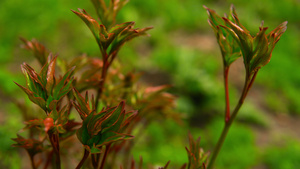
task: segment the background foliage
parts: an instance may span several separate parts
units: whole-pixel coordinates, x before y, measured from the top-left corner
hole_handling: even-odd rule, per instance
[[[251,1],[231,0],[224,1],[168,0],[163,1],[155,0],[148,1],[132,0],[119,12],[118,19],[119,23],[126,21],[136,21],[136,27],[155,26],[150,32],[151,37],[132,41],[120,51],[120,62],[127,67],[128,71],[133,69],[143,72],[142,81],[151,85],[172,84],[173,88],[169,91],[178,96],[177,105],[178,111],[184,115],[185,119],[183,124],[178,124],[171,120],[158,121],[150,125],[139,140],[133,153],[135,160],[141,155],[146,163],[161,165],[170,159],[173,166],[179,165],[187,161],[186,153],[183,147],[187,145],[187,131],[190,130],[194,136],[201,136],[201,145],[206,150],[212,150],[222,129],[222,115],[224,107],[223,95],[221,56],[214,35],[207,22],[207,14],[201,5],[205,5],[221,13],[228,13],[230,4],[234,4],[243,25],[248,28],[250,32],[256,32],[262,19],[271,30],[286,19],[288,23],[288,29],[279,42],[274,50],[271,62],[260,72],[247,100],[238,117],[239,121],[232,128],[217,161],[216,167],[221,169],[230,168],[279,168],[292,169],[300,167],[299,161],[300,157],[299,151],[300,137],[298,130],[300,122],[299,116],[300,112],[300,78],[299,74],[300,38],[300,2],[296,0],[289,0],[285,1],[273,0],[262,1],[256,0]],[[13,95],[16,99],[26,97],[12,81],[25,83],[19,65],[25,61],[30,63],[33,59],[28,52],[20,49],[19,37],[24,37],[28,39],[35,38],[42,42],[50,50],[56,52],[65,59],[85,53],[92,56],[98,56],[99,52],[96,44],[88,29],[69,9],[75,10],[79,7],[87,10],[94,15],[94,10],[89,1],[70,0],[62,1],[46,0],[42,1],[34,0],[23,1],[19,0],[1,0],[0,5],[0,98],[2,103],[0,109],[0,164],[1,168],[25,168],[28,160],[26,156],[21,158],[24,152],[11,147],[13,137],[23,125],[19,110],[6,96]],[[235,89],[233,96],[238,93],[241,89],[243,69],[236,64],[231,68],[232,74],[230,88]],[[231,103],[236,101],[234,96]]]

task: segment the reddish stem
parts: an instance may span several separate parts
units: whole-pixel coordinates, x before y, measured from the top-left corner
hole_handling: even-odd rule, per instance
[[[225,113],[225,123],[227,123],[230,119],[230,105],[229,94],[228,83],[229,67],[230,66],[226,66],[224,69],[224,78],[225,94],[225,100],[226,104]]]
[[[108,144],[106,147],[104,155],[99,169],[103,169],[105,164],[105,163],[109,150],[111,144]]]
[[[83,157],[80,162],[77,166],[76,169],[80,169],[84,163],[86,159],[87,159],[89,155],[89,150],[88,152],[85,148],[84,151],[85,149]]]
[[[257,72],[256,70],[252,76],[251,80],[248,86],[247,91],[248,92],[252,86],[254,82],[257,75],[258,71]]]
[[[101,79],[99,84],[99,88],[97,92],[95,107],[96,111],[98,109],[99,101],[103,92],[104,84],[105,84],[106,76],[109,65],[108,61],[107,60],[107,53],[105,57],[103,57],[103,63],[101,75]]]
[[[92,164],[94,168],[95,169],[97,169],[99,165],[100,155],[100,153],[95,153],[97,154],[91,154],[92,158]]]
[[[94,168],[95,169],[98,167],[95,154],[91,154],[91,158],[92,164]]]
[[[52,158],[54,151],[53,149],[52,151],[48,153],[48,157],[44,167],[44,169],[47,169],[52,159]]]
[[[32,169],[36,169],[36,166],[34,162],[34,155],[33,155],[28,152],[28,155],[29,153],[31,163]]]
[[[51,145],[52,145],[54,153],[55,153],[55,167],[56,169],[60,169],[61,167],[60,154],[59,150],[60,152],[59,148],[60,150],[59,145],[59,139],[58,134],[48,133]]]

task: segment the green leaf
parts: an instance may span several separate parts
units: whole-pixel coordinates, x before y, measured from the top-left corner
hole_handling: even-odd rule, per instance
[[[47,71],[47,77],[46,90],[48,94],[49,95],[53,94],[52,93],[53,86],[55,85],[55,67],[57,56],[56,56],[50,61]]]
[[[91,138],[89,134],[88,129],[87,130],[88,123],[92,116],[92,114],[90,114],[90,115],[86,117],[86,118],[83,122],[81,128],[78,129],[76,133],[77,136],[79,140],[83,145],[87,145],[88,140]]]
[[[90,150],[91,153],[93,154],[97,153],[101,153],[102,151],[96,147],[95,146],[94,144]]]
[[[43,119],[32,119],[34,120],[30,120],[25,122],[26,126],[23,128],[26,129],[34,127],[40,129],[44,128],[44,124]]]
[[[78,104],[75,103],[73,104],[76,109],[79,113],[82,119],[83,119],[91,113],[91,110],[87,101],[86,100],[87,98],[84,99],[80,93],[74,88],[73,91],[74,96]]]
[[[35,97],[33,92],[32,92],[26,88],[22,86],[15,82],[15,84],[16,84],[27,94],[29,99],[34,103],[41,107],[44,111],[47,111],[46,102],[43,98],[39,97]]]
[[[252,52],[253,48],[252,43],[252,38],[248,31],[243,29],[238,25],[232,22],[228,19],[223,17],[223,20],[229,25],[232,30],[231,32],[229,29],[229,31],[235,38],[237,40],[236,36],[238,36],[238,43],[240,43],[242,52],[243,52],[243,56],[245,57],[246,63],[249,63],[252,58]],[[228,30],[224,25],[223,28],[227,29]],[[234,33],[233,35],[232,33],[233,31]]]
[[[59,134],[60,133],[65,133],[66,131],[61,124],[57,125],[55,127]]]
[[[118,51],[121,46],[126,42],[134,38],[139,36],[148,35],[146,32],[147,31],[151,29],[152,29],[152,27],[148,27],[141,29],[132,29],[128,27],[121,32],[119,34],[116,38],[112,43],[109,50],[108,55],[110,55],[115,52]],[[130,27],[132,27],[131,25]]]
[[[125,134],[113,132],[105,132],[107,133],[103,133],[101,139],[97,144],[96,147],[101,147],[101,146],[109,144],[117,141],[131,139],[133,138],[133,136]]]
[[[92,146],[96,144],[100,141],[101,137],[101,134],[100,133],[96,135],[95,135],[90,139],[87,141],[87,145],[90,147],[94,147]]]
[[[33,53],[35,58],[37,58],[37,59],[41,65],[45,65],[47,61],[47,58],[48,52],[45,47],[45,46],[40,43],[36,40],[34,39],[31,41],[29,41],[23,38],[19,38],[23,41],[24,45],[22,47],[28,50],[31,50]]]
[[[89,28],[93,34],[94,36],[97,40],[99,39],[100,27],[97,21],[93,18],[83,9],[77,9],[80,11],[78,12],[71,10],[73,12],[82,19]]]
[[[110,110],[114,110],[111,112],[113,112],[111,116],[110,116],[102,123],[103,129],[104,131],[108,129],[114,125],[119,120],[120,116],[120,114],[124,111],[125,103],[123,100],[121,103],[118,103],[120,104],[112,109],[108,109]],[[124,117],[124,115],[122,119],[121,123],[123,121]]]
[[[60,100],[60,97],[62,97],[61,89],[65,86],[65,84],[69,78],[73,74],[75,67],[72,67],[63,77],[53,89],[53,98],[57,100]]]

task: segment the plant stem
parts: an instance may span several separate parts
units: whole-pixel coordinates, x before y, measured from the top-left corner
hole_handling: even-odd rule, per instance
[[[97,91],[95,107],[96,111],[97,111],[101,97],[101,95],[102,95],[105,82],[106,78],[107,71],[109,67],[109,63],[108,63],[106,54],[103,58],[103,64],[101,74],[101,79],[99,85],[98,91]]]
[[[36,166],[34,162],[34,155],[33,155],[28,152],[28,155],[29,153],[31,163],[32,169],[36,169]]]
[[[47,169],[52,159],[52,158],[54,151],[53,149],[52,151],[48,153],[48,155],[47,160],[45,164],[44,169]]]
[[[227,121],[226,122],[220,137],[214,150],[212,154],[212,156],[208,165],[207,169],[212,169],[216,159],[219,153],[224,142],[228,132],[231,126],[239,111],[244,102],[244,101],[253,82],[256,75],[255,73],[252,77],[251,79],[249,75],[248,77],[248,73],[246,73],[246,78],[243,90],[240,98],[233,112],[232,113],[231,118]]]
[[[51,145],[52,145],[54,151],[55,159],[55,167],[53,168],[57,169],[61,169],[60,153],[59,150],[60,152],[59,148],[60,150],[59,145],[59,138],[58,134],[48,133]]]
[[[91,154],[92,156],[92,164],[94,168],[95,169],[97,169],[99,165],[100,155],[100,153],[95,153],[97,154]]]
[[[85,149],[83,157],[78,165],[77,165],[76,169],[80,169],[84,163],[87,158],[88,158],[89,154],[89,153],[85,148],[84,151]]]
[[[225,123],[227,123],[230,119],[230,105],[229,96],[228,83],[229,67],[230,66],[225,66],[224,69],[224,80],[225,96],[225,100],[226,104],[225,111]]]
[[[98,168],[97,162],[95,154],[91,154],[91,158],[92,164],[94,169]]]
[[[106,147],[104,155],[99,169],[103,169],[105,164],[105,163],[109,150],[111,144],[108,144]]]

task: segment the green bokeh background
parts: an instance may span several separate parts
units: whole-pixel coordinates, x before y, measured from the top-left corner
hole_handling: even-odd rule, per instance
[[[226,140],[216,165],[217,169],[293,169],[300,168],[300,65],[300,2],[296,0],[254,0],[250,1],[236,0],[132,0],[120,11],[117,22],[136,21],[136,27],[155,26],[150,32],[151,37],[143,37],[126,44],[119,54],[121,63],[129,68],[144,72],[143,79],[151,85],[170,84],[174,86],[170,92],[178,96],[177,108],[185,117],[184,124],[180,125],[171,120],[153,122],[147,129],[132,153],[136,159],[141,155],[146,163],[157,165],[162,165],[171,159],[171,168],[187,162],[187,156],[184,148],[187,144],[187,134],[189,130],[196,137],[201,136],[201,145],[205,151],[212,150],[219,136],[223,126],[224,96],[223,89],[221,56],[214,35],[207,22],[207,15],[203,5],[216,10],[219,14],[228,13],[230,4],[234,4],[242,24],[255,36],[262,19],[270,31],[284,21],[288,21],[288,29],[274,49],[271,62],[260,71],[253,87],[241,111]],[[13,82],[25,83],[21,73],[20,64],[25,61],[34,64],[33,59],[28,52],[21,49],[19,37],[29,39],[36,38],[41,42],[51,51],[66,59],[75,57],[85,52],[90,56],[99,56],[99,51],[94,39],[85,24],[69,10],[80,8],[86,9],[92,16],[96,16],[90,1],[70,0],[59,1],[55,0],[0,0],[0,97],[1,101],[0,112],[0,168],[24,168],[24,163],[28,159],[21,150],[11,147],[13,137],[23,127],[21,114],[12,102],[6,99],[7,94],[13,96],[17,99],[27,98]],[[231,70],[230,80],[231,98],[232,107],[236,102],[243,83],[243,74],[242,61],[238,60]]]

